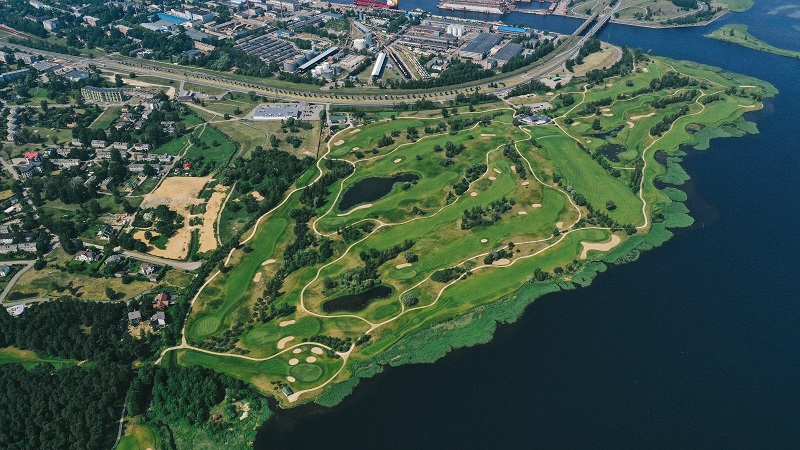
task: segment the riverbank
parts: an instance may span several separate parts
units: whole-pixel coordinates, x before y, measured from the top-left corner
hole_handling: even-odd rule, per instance
[[[791,58],[800,59],[800,52],[778,48],[763,41],[750,34],[748,26],[741,24],[729,24],[711,33],[705,35],[706,37],[732,43],[756,50],[770,53]]]

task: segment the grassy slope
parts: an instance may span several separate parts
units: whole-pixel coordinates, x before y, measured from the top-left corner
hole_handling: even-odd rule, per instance
[[[747,25],[737,24],[729,24],[705,36],[708,37],[736,44],[753,49],[793,58],[800,59],[800,52],[778,48],[771,45],[757,38],[749,33]]]
[[[415,144],[406,144],[405,127],[414,126],[420,130],[441,120],[423,120],[418,117],[379,122],[359,127],[360,133],[342,132],[331,140],[332,156],[356,162],[356,174],[330,187],[331,194],[342,192],[364,177],[412,171],[422,176],[418,184],[404,191],[396,187],[388,196],[372,202],[374,206],[337,217],[338,196],[332,194],[319,213],[332,210],[315,224],[320,232],[331,232],[344,225],[377,218],[385,223],[413,221],[381,228],[353,245],[346,256],[322,267],[298,270],[286,279],[280,301],[297,305],[302,287],[306,286],[305,307],[320,314],[323,298],[320,280],[359,265],[357,254],[368,248],[385,248],[408,238],[416,239],[413,249],[421,258],[410,268],[396,269],[402,257],[381,266],[381,279],[400,292],[410,288],[419,298],[421,311],[406,314],[372,332],[372,341],[356,350],[336,382],[371,373],[379,361],[415,362],[414,337],[424,335],[433,356],[445,352],[450,348],[488,341],[497,321],[514,320],[528,302],[549,291],[572,287],[571,281],[585,286],[604,265],[594,261],[574,263],[583,242],[606,242],[611,235],[606,229],[579,229],[559,238],[548,238],[558,220],[570,225],[577,217],[563,193],[537,183],[529,173],[527,188],[512,171],[508,160],[494,150],[506,140],[526,138],[519,129],[509,126],[510,116],[502,114],[489,125],[451,135],[424,137]],[[680,143],[701,144],[713,135],[694,136],[684,130],[687,124],[700,123],[711,129],[725,127],[741,132],[750,131],[737,120],[743,111],[759,104],[748,97],[732,97],[706,105],[690,104],[690,116],[679,119],[671,131],[658,141],[647,131],[678,104],[647,118],[632,118],[649,112],[653,98],[675,94],[671,90],[613,103],[600,119],[604,131],[624,126],[616,135],[601,139],[590,135],[590,118],[575,118],[584,124],[530,128],[543,149],[522,141],[518,147],[545,183],[552,184],[552,174],[557,171],[599,208],[610,198],[619,206],[611,215],[621,223],[641,224],[641,200],[629,189],[627,175],[615,180],[571,141],[577,138],[592,150],[607,142],[624,144],[627,148],[616,165],[627,171],[645,153],[647,164],[643,196],[648,203],[647,213],[661,211],[666,219],[607,253],[593,251],[589,257],[615,263],[631,260],[642,250],[661,244],[671,235],[665,226],[684,226],[692,222],[674,190],[660,192],[649,182],[667,171],[653,159],[657,149],[677,156]],[[223,333],[234,321],[246,321],[264,284],[251,281],[260,270],[268,278],[280,265],[260,266],[265,259],[281,259],[284,245],[292,239],[288,212],[299,205],[296,194],[275,211],[256,232],[251,253],[234,252],[230,271],[214,279],[198,301],[188,323],[189,341]],[[181,353],[180,362],[215,368],[253,383],[265,392],[274,392],[272,381],[286,382],[285,355],[279,355],[275,343],[284,336],[308,337],[317,334],[357,338],[368,326],[357,318],[337,317],[318,318],[299,312],[282,320],[295,319],[298,323],[281,328],[276,320],[255,326],[242,335],[238,345],[255,358],[273,357],[266,363],[186,351]],[[711,84],[704,96],[725,89],[713,83],[762,86],[766,95],[774,95],[774,87],[750,78],[727,74],[696,64],[661,60],[650,64],[648,72],[628,76],[635,84],[629,87],[617,78],[580,96],[574,111],[581,103],[636,90],[667,71],[677,68],[683,73],[707,80]],[[433,301],[444,285],[426,279],[433,271],[471,259],[472,266],[482,264],[482,254],[511,241],[518,243],[513,266],[473,269],[473,275],[450,286],[438,302]],[[504,196],[518,200],[513,210],[494,225],[463,231],[458,226],[462,210],[487,204]],[[468,165],[488,161],[488,174],[471,186],[478,196],[463,195],[452,206],[441,209],[451,184],[460,178]],[[374,322],[392,317],[400,310],[396,296],[377,301],[358,314]],[[549,271],[569,265],[575,269],[551,284],[520,285],[536,268]],[[432,151],[434,144],[450,140],[468,147],[447,169],[437,164],[443,155]],[[372,149],[380,136],[395,129],[402,130],[395,144],[367,154],[368,160],[357,161],[351,148]],[[409,211],[416,205],[433,213],[421,219]],[[334,237],[336,254],[340,256],[347,246]],[[548,239],[544,242],[519,244],[530,239]],[[326,379],[320,381],[291,386],[302,389]],[[326,374],[335,366],[321,363]],[[522,297],[518,303],[497,300]],[[529,208],[534,201],[543,205],[540,209]],[[336,393],[343,389],[335,386],[329,392]],[[352,386],[352,379],[342,386]]]
[[[27,350],[22,350],[10,347],[0,349],[0,365],[5,364],[21,364],[28,369],[38,364],[45,363],[53,364],[57,368],[61,368],[73,365],[78,364],[78,361],[58,358],[46,358],[38,357],[34,352]]]
[[[754,4],[754,0],[714,0],[714,3],[720,3],[725,5],[730,11],[737,12],[743,12],[751,8]]]

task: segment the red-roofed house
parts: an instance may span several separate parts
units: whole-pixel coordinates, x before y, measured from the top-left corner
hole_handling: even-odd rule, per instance
[[[26,152],[24,156],[26,160],[30,163],[33,162],[41,161],[41,156],[39,152]]]
[[[168,308],[170,305],[170,295],[166,293],[159,293],[156,297],[155,301],[153,304],[154,308],[158,310],[162,310]]]

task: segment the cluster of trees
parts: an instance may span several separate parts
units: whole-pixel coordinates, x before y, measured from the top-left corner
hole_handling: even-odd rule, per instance
[[[446,283],[453,280],[460,278],[467,270],[460,266],[456,266],[439,270],[435,272],[431,275],[431,280],[442,283]]]
[[[579,51],[578,55],[573,59],[568,60],[565,65],[568,71],[572,72],[575,65],[583,64],[585,57],[593,53],[599,52],[601,48],[600,40],[596,37],[592,37],[586,41]]]
[[[509,97],[519,96],[534,93],[539,93],[546,92],[550,91],[550,88],[542,82],[538,80],[530,80],[532,81],[515,86],[509,93]]]
[[[583,108],[577,113],[582,116],[594,115],[598,115],[602,112],[599,110],[603,107],[609,106],[614,100],[610,97],[605,97],[598,100],[590,102],[585,103]]]
[[[719,7],[713,8],[709,7],[708,9],[701,11],[695,13],[688,16],[670,19],[663,22],[663,24],[670,25],[685,25],[697,23],[706,21],[711,19],[718,13],[723,9]]]
[[[333,254],[332,241],[326,237],[319,237],[309,232],[309,228],[307,223],[315,214],[314,210],[303,207],[304,208],[294,209],[290,212],[290,216],[295,220],[294,232],[295,240],[287,246],[284,252],[284,265],[283,269],[285,276],[302,267],[311,266],[329,259]]]
[[[609,145],[602,147],[597,151],[593,151],[589,149],[581,143],[579,141],[577,144],[579,148],[589,155],[610,175],[617,178],[621,177],[621,172],[617,169],[613,167],[606,157],[601,154],[600,151],[601,150]]]
[[[440,73],[439,77],[426,80],[408,80],[404,81],[390,80],[388,82],[392,88],[399,89],[422,89],[446,86],[457,85],[490,77],[494,75],[493,70],[486,70],[477,64],[471,61],[464,61],[457,59],[453,59],[446,69]]]
[[[338,234],[340,234],[345,241],[346,242],[353,242],[358,240],[362,237],[364,233],[370,233],[374,229],[375,225],[373,222],[363,222],[355,224],[346,226],[343,228],[339,229]]]
[[[510,210],[515,202],[513,199],[509,200],[504,197],[500,200],[491,202],[487,208],[479,206],[474,207],[470,210],[464,210],[461,226],[461,230],[467,230],[477,226],[490,226],[501,219],[502,214]]]
[[[91,369],[74,366],[56,370],[49,364],[40,364],[29,370],[18,364],[5,364],[0,372],[0,422],[0,447],[8,449],[58,448],[107,449],[113,447],[119,416],[132,373],[128,366],[113,364],[99,364]],[[53,331],[59,326],[53,324]]]
[[[167,368],[149,365],[140,369],[131,383],[125,399],[125,404],[128,414],[135,415],[147,414],[152,418],[158,418],[168,422],[184,419],[192,425],[208,421],[210,409],[224,400],[226,389],[231,388],[244,389],[243,383],[228,376],[200,367],[183,367]]]
[[[354,171],[354,167],[346,161],[325,159],[324,164],[327,171],[320,179],[302,191],[300,202],[313,208],[318,208],[325,204],[326,198],[329,193],[328,187],[338,180],[347,177]]]
[[[465,176],[462,180],[454,184],[453,187],[456,195],[460,195],[467,191],[469,188],[470,183],[476,180],[486,173],[487,169],[488,168],[486,164],[473,164],[467,168]]]
[[[672,104],[676,103],[685,102],[689,102],[695,99],[699,93],[696,89],[692,89],[683,93],[672,96],[665,97],[654,100],[651,104],[654,108],[659,109],[663,109]]]
[[[404,242],[383,250],[379,250],[372,248],[368,248],[360,252],[359,257],[363,261],[364,266],[349,270],[341,274],[337,279],[325,278],[323,281],[323,286],[329,293],[340,292],[354,293],[366,291],[380,284],[379,277],[377,270],[385,262],[395,258],[400,254],[410,249],[414,244],[414,240],[405,240]]]
[[[537,42],[534,52],[533,52],[526,56],[519,55],[508,61],[500,70],[503,73],[507,73],[529,65],[534,63],[545,56],[551,53],[555,50],[556,46],[554,45],[552,40],[546,40],[545,44],[541,40]]]
[[[151,341],[132,338],[128,333],[122,333],[122,324],[126,316],[126,306],[122,303],[103,303],[75,300],[69,297],[64,298],[32,306],[27,313],[19,317],[13,318],[4,310],[0,312],[0,347],[12,346],[18,348],[41,352],[48,355],[71,359],[113,362],[131,362],[136,359],[144,359],[152,354]]]
[[[184,219],[181,215],[170,209],[165,205],[159,205],[155,208],[150,208],[141,211],[137,216],[133,225],[142,228],[152,227],[155,232],[162,236],[169,237],[173,236],[183,225]],[[151,216],[151,219],[145,219],[145,215]]]
[[[513,253],[510,249],[508,250],[503,248],[495,249],[489,252],[484,259],[484,264],[490,265],[495,261],[507,258],[513,257]],[[511,246],[513,249],[513,244]]]
[[[649,132],[652,136],[660,135],[665,132],[669,130],[673,123],[679,118],[685,115],[689,112],[689,105],[683,105],[680,110],[670,115],[665,116],[662,120],[652,127]]]
[[[332,348],[334,352],[346,352],[351,346],[352,339],[348,337],[344,339],[326,335],[316,335],[309,338],[303,338],[303,342],[317,342]],[[328,351],[328,356],[334,358],[339,357],[335,353]]]
[[[633,70],[634,62],[646,60],[647,56],[639,49],[632,51],[628,47],[623,47],[622,50],[623,55],[620,60],[610,67],[603,69],[594,69],[588,72],[586,76],[591,83],[596,84],[602,83],[606,78],[628,74]]]
[[[520,154],[517,150],[513,142],[507,142],[504,148],[503,155],[514,163],[517,175],[523,180],[527,179],[527,174],[525,165],[522,159]]]

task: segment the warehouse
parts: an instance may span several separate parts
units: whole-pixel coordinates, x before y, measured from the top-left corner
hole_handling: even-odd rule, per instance
[[[371,74],[371,78],[378,78],[381,74],[385,65],[386,59],[386,53],[382,52],[379,53],[374,67]]]
[[[323,61],[330,56],[334,55],[335,53],[339,51],[339,47],[333,46],[314,57],[303,64],[298,68],[298,72],[304,72],[312,68]]]
[[[250,39],[241,40],[235,47],[249,54],[257,56],[264,61],[268,63],[273,62],[280,64],[285,61],[299,55],[299,51],[294,48],[289,42],[264,35]]]
[[[484,59],[491,49],[502,40],[502,36],[497,34],[485,33],[481,33],[471,41],[459,50],[459,56],[476,60],[480,60]]]
[[[503,65],[513,58],[519,55],[523,52],[524,47],[520,44],[511,42],[507,44],[498,50],[492,57],[492,58],[496,60],[499,66]]]
[[[298,119],[300,116],[300,105],[296,103],[275,103],[271,104],[262,104],[255,108],[252,113],[252,120],[284,120],[290,118]]]

